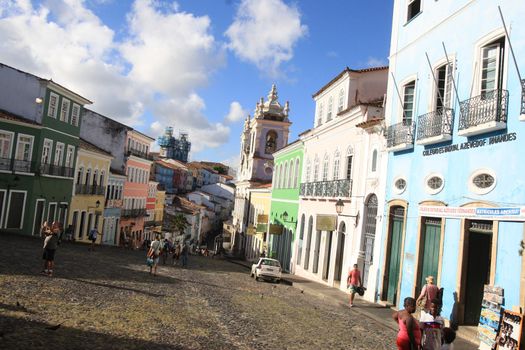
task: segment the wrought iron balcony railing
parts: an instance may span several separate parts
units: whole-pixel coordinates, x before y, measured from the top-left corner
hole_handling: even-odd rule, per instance
[[[436,137],[443,135],[451,135],[452,131],[453,119],[453,115],[454,111],[450,108],[444,108],[425,114],[418,117],[417,138],[418,142],[420,140]]]
[[[145,207],[140,209],[126,209],[122,211],[121,215],[124,217],[139,217],[146,216],[147,214]]]
[[[76,184],[75,187],[75,194],[78,195],[104,195],[106,186],[93,185],[81,184]]]
[[[466,100],[460,103],[460,110],[459,131],[482,125],[491,122],[500,122],[504,123],[507,121],[508,103],[508,90],[492,90]]]
[[[126,153],[127,156],[133,155],[144,159],[151,160],[153,159],[151,155],[147,152],[143,152],[132,148],[129,148]]]
[[[73,177],[74,173],[74,169],[69,167],[53,165],[54,164],[40,164],[40,173],[43,174],[56,176],[67,177]]]
[[[160,226],[162,225],[162,221],[146,221],[145,223],[145,227],[151,227]]]
[[[300,196],[311,197],[351,197],[352,180],[348,179],[343,179],[339,180],[326,181],[303,183],[300,188]]]
[[[395,148],[399,146],[405,145],[405,149],[413,147],[414,139],[415,123],[411,121],[405,121],[392,125],[387,128],[387,148]]]
[[[19,160],[11,158],[0,158],[0,171],[10,171],[26,173],[34,173],[36,166],[36,162],[27,161],[23,160]]]

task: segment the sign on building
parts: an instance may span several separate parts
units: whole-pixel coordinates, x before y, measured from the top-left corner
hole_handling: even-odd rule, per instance
[[[336,230],[336,226],[337,216],[333,215],[317,215],[316,218],[316,230],[321,231],[334,231]]]
[[[277,235],[281,235],[283,231],[283,226],[278,224],[270,224],[270,226],[269,233],[272,234]]]
[[[257,217],[257,222],[262,223],[267,223],[268,221],[268,215],[264,214],[259,214]]]
[[[267,231],[267,224],[257,224],[256,231],[258,233],[266,233]]]

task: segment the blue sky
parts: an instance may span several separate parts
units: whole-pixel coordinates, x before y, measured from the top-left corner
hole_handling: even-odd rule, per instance
[[[258,98],[267,95],[272,83],[277,83],[280,102],[290,101],[291,141],[313,124],[314,103],[310,96],[346,67],[359,68],[386,64],[390,39],[392,5],[390,1],[324,0],[289,1],[285,0],[180,0],[176,1],[144,0],[56,0],[28,1],[2,0],[0,4],[0,62],[64,84],[95,102],[90,108],[154,136],[160,135],[166,125],[189,132],[193,144],[192,159],[222,161],[235,164],[238,156],[240,132],[245,114],[252,113]]]

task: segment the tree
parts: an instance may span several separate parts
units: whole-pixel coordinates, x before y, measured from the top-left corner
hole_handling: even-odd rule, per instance
[[[179,235],[183,234],[185,230],[189,225],[189,223],[183,214],[179,213],[171,217],[171,226],[172,226],[174,230],[179,232]]]

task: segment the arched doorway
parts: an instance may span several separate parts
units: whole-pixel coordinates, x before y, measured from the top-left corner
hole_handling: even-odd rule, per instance
[[[340,222],[339,229],[337,233],[337,247],[335,265],[334,277],[334,281],[338,282],[340,283],[342,275],[345,240],[346,236],[345,232],[346,230],[346,226],[344,222]]]
[[[398,296],[398,287],[401,269],[402,247],[402,241],[405,223],[405,208],[401,206],[391,206],[389,214],[389,223],[387,247],[385,273],[383,286],[383,297],[391,304],[396,305]]]
[[[304,269],[308,270],[309,266],[310,252],[312,233],[313,227],[313,217],[311,216],[310,215],[308,225],[308,229],[306,243],[305,256],[304,265]]]
[[[305,219],[304,213],[301,217],[301,222],[300,227],[298,244],[297,259],[297,265],[301,265],[302,247],[304,235],[305,221],[304,223]]]
[[[370,266],[373,264],[373,256],[374,244],[377,220],[378,200],[376,194],[371,194],[365,204],[365,215],[361,243],[361,250],[360,255],[363,256],[363,264],[362,268],[363,276],[363,285],[367,287]]]
[[[285,229],[283,238],[282,242],[281,259],[281,266],[282,264],[284,270],[288,272],[290,271],[290,262],[291,252],[292,234],[292,230],[290,229]]]

